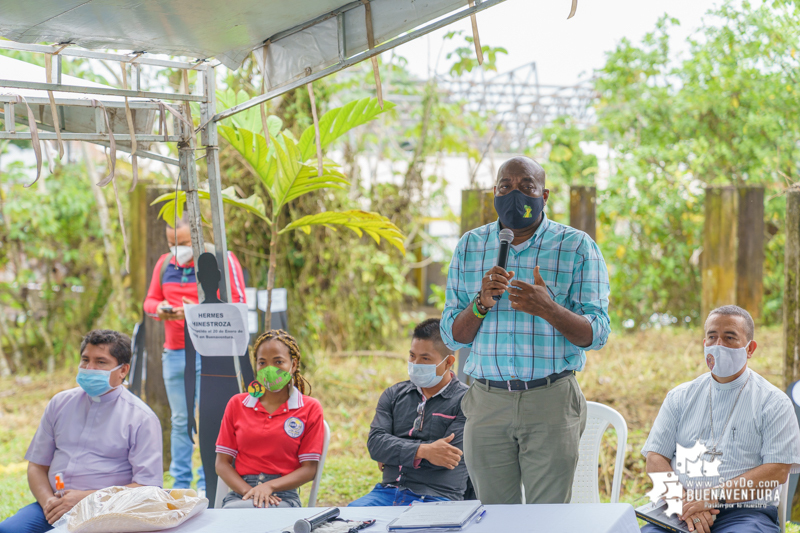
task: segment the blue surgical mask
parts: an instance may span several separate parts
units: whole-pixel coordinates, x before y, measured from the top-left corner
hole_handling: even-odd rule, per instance
[[[518,190],[514,190],[502,196],[495,196],[494,201],[494,205],[500,221],[504,227],[512,229],[523,229],[528,227],[537,222],[544,208],[544,197],[534,197],[528,196]]]
[[[443,378],[443,375],[436,375],[436,368],[448,360],[446,357],[442,362],[437,365],[431,364],[417,364],[409,362],[408,365],[408,372],[410,380],[414,385],[420,388],[429,388],[434,387],[440,383]]]
[[[76,380],[79,386],[91,397],[97,397],[109,392],[112,388],[109,381],[111,372],[121,368],[122,364],[110,370],[89,369],[79,368]]]

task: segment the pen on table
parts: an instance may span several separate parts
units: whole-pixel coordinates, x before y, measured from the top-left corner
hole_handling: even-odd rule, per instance
[[[480,523],[487,511],[486,509],[482,509],[484,510],[479,514],[477,518],[476,523]]]

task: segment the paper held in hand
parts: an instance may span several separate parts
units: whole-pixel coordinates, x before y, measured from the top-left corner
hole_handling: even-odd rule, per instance
[[[415,530],[443,530],[460,530],[470,523],[483,507],[480,501],[474,500],[466,501],[452,501],[421,503],[415,502],[410,506],[397,518],[388,525],[388,532],[397,532]]]
[[[212,304],[185,304],[184,309],[187,327],[196,352],[204,356],[238,356],[246,353],[249,341],[248,320],[248,305],[243,303],[216,303]]]

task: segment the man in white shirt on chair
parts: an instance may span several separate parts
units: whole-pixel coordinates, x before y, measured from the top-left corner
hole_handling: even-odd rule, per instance
[[[670,391],[665,399],[642,451],[646,458],[646,470],[654,480],[670,478],[676,473],[684,494],[679,515],[689,530],[701,533],[779,533],[777,497],[790,472],[800,468],[800,429],[789,397],[747,366],[758,345],[754,339],[754,323],[749,313],[738,306],[728,305],[711,311],[705,323],[704,351],[706,364],[711,371]],[[654,533],[666,530],[652,524],[642,527],[643,532]]]

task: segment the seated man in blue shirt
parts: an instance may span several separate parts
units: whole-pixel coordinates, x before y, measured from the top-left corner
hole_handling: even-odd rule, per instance
[[[468,474],[463,458],[462,444],[465,419],[460,404],[467,387],[459,381],[451,370],[456,358],[441,340],[439,319],[429,319],[419,324],[414,330],[409,355],[408,371],[410,379],[393,385],[381,395],[372,424],[367,445],[371,456],[383,471],[383,482],[376,485],[370,493],[352,502],[349,506],[380,506],[409,505],[415,501],[463,500],[467,484]]]

